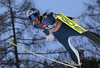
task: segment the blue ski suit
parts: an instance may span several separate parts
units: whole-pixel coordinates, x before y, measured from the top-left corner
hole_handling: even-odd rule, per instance
[[[75,36],[80,35],[80,34],[65,24],[58,19],[56,18],[56,14],[55,14],[51,12],[52,13],[46,14],[48,13],[44,13],[41,17],[40,15],[41,22],[40,20],[41,23],[34,24],[34,27],[40,29],[42,29],[45,34],[47,35],[51,34],[49,33],[52,32],[55,38],[63,45],[70,55],[73,61],[77,64],[81,63],[80,62],[80,60],[78,52],[75,48],[71,45],[69,37],[71,36]],[[68,18],[72,19],[74,18],[70,17]]]

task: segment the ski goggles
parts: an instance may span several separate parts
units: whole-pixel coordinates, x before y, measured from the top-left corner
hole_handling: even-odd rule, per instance
[[[36,14],[33,14],[29,16],[30,21],[31,20],[36,18]]]

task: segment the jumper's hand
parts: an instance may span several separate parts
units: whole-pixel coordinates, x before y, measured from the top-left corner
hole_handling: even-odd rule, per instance
[[[47,40],[52,41],[54,40],[54,36],[51,34],[50,34],[46,36],[46,41],[49,41]]]
[[[75,23],[80,22],[82,21],[79,19],[74,19],[73,17],[72,21],[77,22]]]

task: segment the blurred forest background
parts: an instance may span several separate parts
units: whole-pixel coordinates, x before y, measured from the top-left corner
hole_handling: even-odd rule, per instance
[[[0,10],[2,11],[4,11],[0,13],[0,68],[66,68],[68,67],[63,65],[47,60],[37,56],[35,56],[18,48],[14,46],[9,43],[8,44],[8,40],[10,40],[14,42],[16,44],[24,48],[37,54],[39,54],[52,59],[63,62],[67,62],[70,60],[70,56],[69,55],[65,49],[56,39],[52,42],[48,41],[45,40],[45,36],[43,32],[41,30],[35,29],[32,25],[32,21],[29,20],[26,15],[27,10],[31,7],[35,7],[35,1],[27,0],[23,0],[19,5],[15,3],[15,0],[0,0],[0,9],[5,8],[5,10]],[[80,53],[80,57],[82,62],[82,68],[100,68],[100,45],[97,44],[87,38],[83,36],[74,36],[76,37],[71,37],[71,39],[72,43],[79,52]],[[94,32],[100,35],[100,0],[90,0],[92,1],[88,3],[84,3],[84,4],[86,8],[83,12],[79,18],[83,21],[78,25],[80,25],[86,29],[90,31]]]

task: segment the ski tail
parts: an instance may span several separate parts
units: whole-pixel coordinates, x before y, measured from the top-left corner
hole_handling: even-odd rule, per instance
[[[100,36],[88,31],[83,33],[82,34],[92,40],[98,44],[100,44]]]

